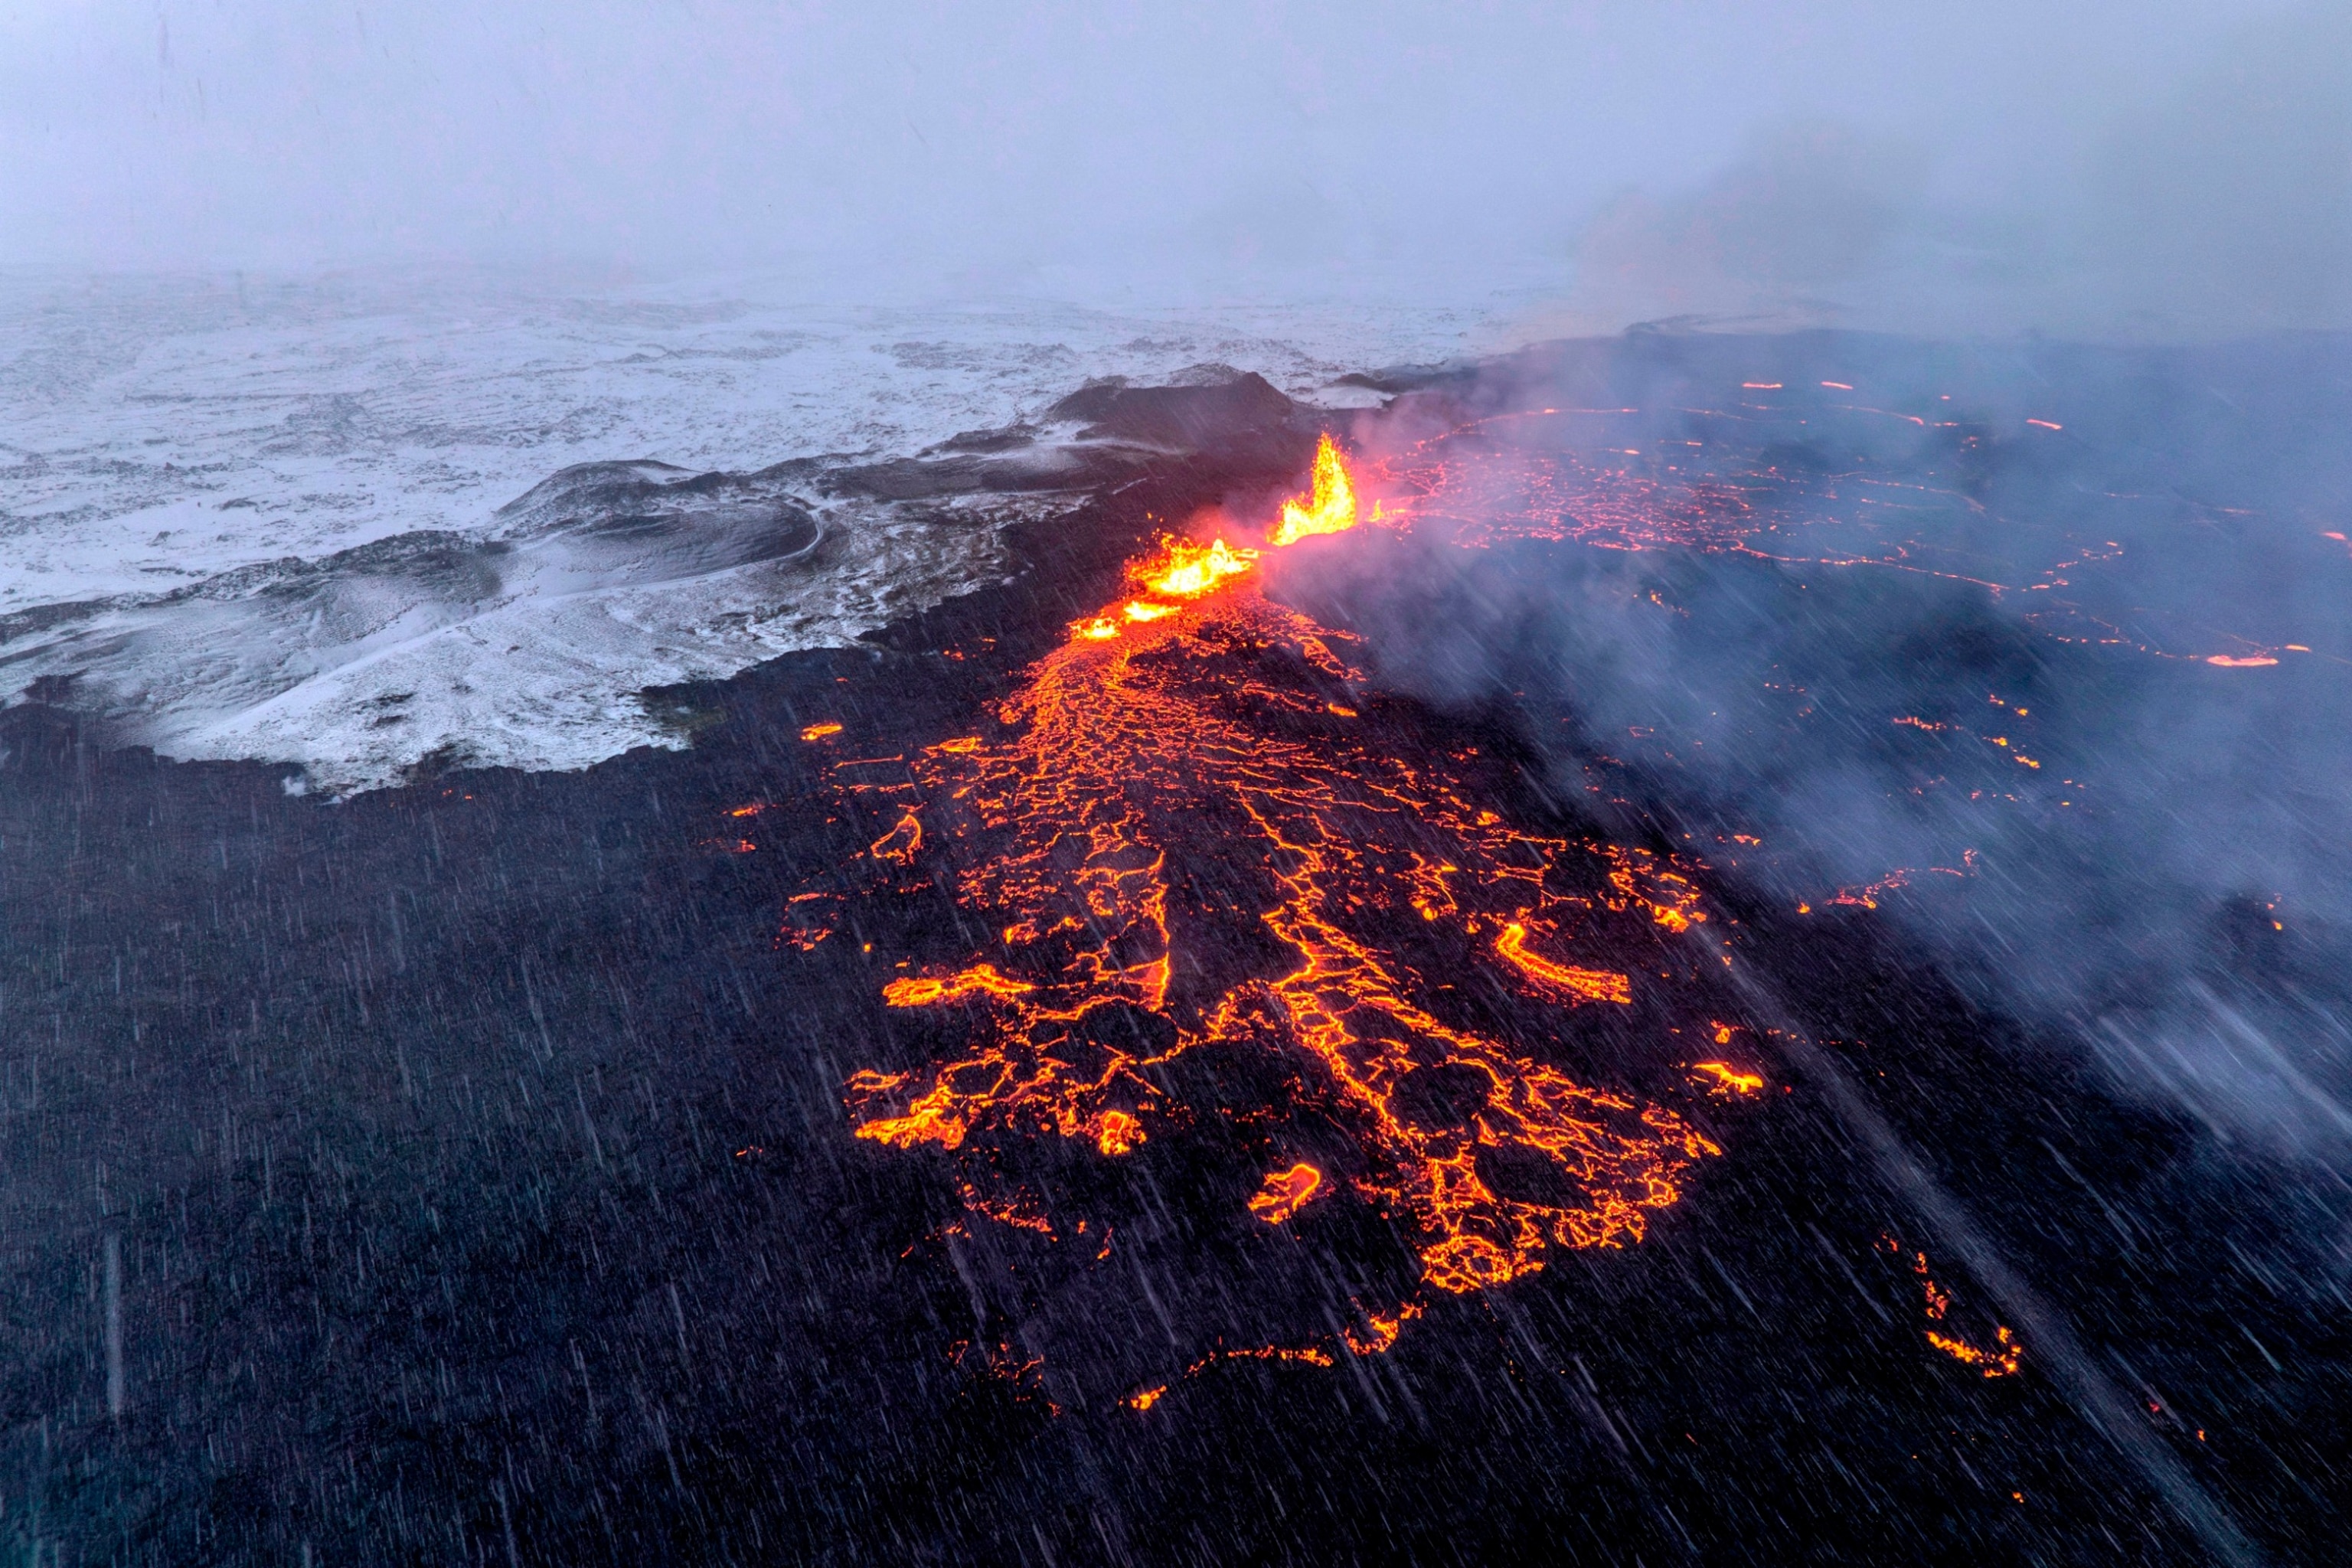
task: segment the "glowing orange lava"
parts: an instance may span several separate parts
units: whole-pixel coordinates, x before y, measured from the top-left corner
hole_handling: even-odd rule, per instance
[[[811,742],[840,733],[844,727],[841,723],[829,721],[811,724],[801,730],[800,736],[803,741]]]
[[[1987,1380],[2015,1374],[2021,1365],[2022,1349],[2009,1327],[1996,1324],[1994,1348],[1982,1348],[1933,1325],[1922,1331],[1929,1346],[1976,1370]],[[1929,1324],[1946,1324],[1951,1306],[1951,1296],[1933,1277],[1926,1253],[1913,1252],[1911,1268],[1922,1289],[1924,1315]],[[1879,1245],[1891,1252],[1900,1252],[1900,1244],[1891,1237],[1882,1236]]]
[[[1996,1329],[1996,1349],[1985,1350],[1932,1330],[1927,1331],[1926,1339],[1930,1345],[1965,1364],[1976,1367],[1985,1378],[1993,1378],[2013,1374],[2018,1372],[2021,1360],[2021,1347],[2015,1343],[2011,1331],[2004,1325]]]
[[[1764,1080],[1760,1075],[1740,1071],[1723,1062],[1707,1061],[1693,1064],[1693,1071],[1706,1075],[1712,1081],[1711,1087],[1718,1092],[1735,1095],[1749,1094],[1760,1090]]]
[[[1160,1124],[1191,1118],[1150,1069],[1202,1049],[1260,1053],[1282,1062],[1301,1094],[1348,1131],[1354,1151],[1335,1171],[1299,1163],[1270,1179],[1247,1207],[1275,1224],[1327,1192],[1351,1191],[1417,1232],[1424,1285],[1465,1293],[1540,1269],[1549,1248],[1623,1245],[1644,1236],[1650,1213],[1677,1202],[1684,1172],[1720,1150],[1672,1110],[1589,1086],[1473,1028],[1394,950],[1406,930],[1460,978],[1484,964],[1537,1002],[1632,1004],[1630,976],[1541,955],[1528,942],[1569,950],[1597,921],[1658,934],[1706,919],[1689,879],[1647,851],[1531,835],[1470,802],[1458,758],[1389,756],[1367,737],[1339,637],[1256,590],[1254,552],[1172,541],[1132,574],[1147,595],[1076,625],[1078,635],[1038,661],[997,713],[998,735],[946,740],[909,759],[908,783],[852,786],[882,794],[899,818],[871,855],[907,867],[929,846],[952,846],[954,895],[1002,943],[884,987],[890,1007],[958,1009],[965,1041],[955,1058],[908,1072],[858,1071],[845,1086],[857,1136],[898,1147],[966,1151],[976,1135],[1054,1133],[1122,1157]],[[1294,537],[1346,527],[1354,503],[1344,466],[1327,439],[1318,459],[1315,503]],[[1192,956],[1222,914],[1255,929],[1249,962]],[[1409,1303],[1345,1333],[1348,1352],[1377,1354],[1420,1308]],[[1173,1042],[1149,1047],[1133,1026],[1106,1027],[1120,1008],[1161,1019]],[[1243,1356],[1333,1363],[1332,1347],[1220,1352],[1201,1363]],[[1494,1183],[1496,1159],[1550,1166],[1549,1184]],[[1201,873],[1228,890],[1212,910],[1198,893]]]
[[[1259,1192],[1249,1199],[1247,1206],[1254,1215],[1269,1224],[1281,1224],[1311,1200],[1321,1185],[1322,1174],[1315,1166],[1300,1163],[1285,1171],[1269,1173]]]
[[[1320,439],[1314,466],[1311,493],[1303,505],[1298,500],[1286,501],[1269,542],[1275,547],[1287,546],[1306,537],[1339,532],[1354,527],[1359,519],[1352,479],[1330,437],[1326,433]]]
[[[1538,983],[1559,992],[1573,1001],[1602,1001],[1631,1005],[1630,977],[1617,973],[1582,969],[1555,963],[1525,951],[1526,926],[1515,921],[1505,925],[1495,944],[1496,950],[1508,962]]]
[[[1144,584],[1153,593],[1173,598],[1193,598],[1211,592],[1229,579],[1251,571],[1258,557],[1257,551],[1230,548],[1221,537],[1205,547],[1181,540],[1168,540],[1164,558],[1145,570]],[[1163,608],[1159,613],[1130,616],[1138,620],[1160,619],[1167,613]]]

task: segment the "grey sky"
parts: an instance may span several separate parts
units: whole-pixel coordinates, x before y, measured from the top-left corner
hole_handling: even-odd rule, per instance
[[[2283,203],[2303,214],[2279,266],[2301,277],[2352,248],[2352,139],[2330,102],[2352,103],[2342,14],[2235,0],[2045,4],[1239,4],[1136,6],[541,3],[22,0],[0,14],[0,264],[289,267],[416,258],[622,265],[648,271],[857,261],[983,287],[1020,283],[1045,269],[1166,279],[1201,269],[1393,260],[1449,265],[1554,259],[1577,307],[1600,315],[1790,307],[1900,316],[1966,295],[1968,310],[2065,316],[2050,279],[2099,268],[2157,316],[2323,321],[2344,314],[2342,284],[2284,282],[2252,303],[2206,299],[2245,267],[2247,247],[2176,233],[2150,249],[2142,226],[2272,225]],[[2281,166],[2288,174],[2249,194],[2243,166]],[[1830,237],[1792,241],[1788,227],[1825,223]]]

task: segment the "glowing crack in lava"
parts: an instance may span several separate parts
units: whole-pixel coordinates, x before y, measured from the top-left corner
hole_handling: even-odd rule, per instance
[[[1285,1171],[1269,1173],[1259,1193],[1248,1199],[1249,1211],[1269,1224],[1278,1224],[1291,1216],[1313,1198],[1321,1186],[1321,1172],[1312,1165],[1300,1163]]]
[[[1719,1150],[1673,1110],[1587,1085],[1467,1026],[1456,985],[1430,986],[1400,953],[1402,938],[1458,981],[1479,975],[1535,1004],[1565,1008],[1632,1005],[1633,976],[1566,963],[1580,931],[1610,918],[1655,942],[1706,919],[1691,881],[1646,851],[1530,835],[1466,798],[1469,750],[1410,759],[1379,752],[1355,720],[1365,701],[1335,634],[1265,597],[1255,581],[1259,555],[1218,540],[1206,546],[1174,540],[1131,571],[1134,597],[1073,626],[1070,640],[1037,662],[997,714],[1002,734],[942,741],[908,759],[910,783],[877,786],[899,820],[871,854],[904,865],[928,844],[952,853],[955,899],[1002,937],[958,967],[891,980],[882,997],[893,1008],[956,1008],[970,1031],[956,1059],[909,1072],[857,1071],[845,1087],[858,1137],[899,1148],[962,1152],[980,1134],[1059,1135],[1115,1159],[1196,1116],[1148,1070],[1203,1049],[1269,1053],[1299,1094],[1347,1131],[1352,1153],[1271,1171],[1248,1210],[1276,1225],[1347,1190],[1407,1225],[1427,1288],[1469,1293],[1541,1268],[1548,1248],[1617,1246],[1643,1237],[1650,1212],[1675,1203],[1685,1169]],[[1354,506],[1345,468],[1326,437],[1311,506],[1287,508],[1275,542],[1347,528]],[[1160,1049],[1087,1021],[1120,1007],[1152,1015],[1173,1030]],[[1347,1342],[1357,1354],[1385,1349],[1414,1309],[1399,1308]],[[1496,1161],[1552,1173],[1532,1191],[1498,1177]],[[1207,939],[1244,927],[1249,959]]]

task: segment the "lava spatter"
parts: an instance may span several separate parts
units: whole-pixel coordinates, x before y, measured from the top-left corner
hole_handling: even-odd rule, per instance
[[[977,1136],[1053,1134],[1117,1160],[1197,1110],[1174,1100],[1159,1068],[1189,1053],[1219,1049],[1270,1056],[1353,1144],[1339,1168],[1267,1158],[1265,1184],[1248,1210],[1277,1224],[1349,1189],[1413,1234],[1425,1287],[1468,1293],[1540,1269],[1550,1248],[1617,1246],[1643,1237],[1650,1214],[1677,1201],[1685,1171],[1719,1150],[1672,1109],[1586,1084],[1466,1023],[1405,953],[1476,973],[1535,1006],[1630,1005],[1636,982],[1621,969],[1574,963],[1580,931],[1628,911],[1654,942],[1706,918],[1688,878],[1648,852],[1528,834],[1473,801],[1469,757],[1391,755],[1356,719],[1363,703],[1340,637],[1265,597],[1255,582],[1258,554],[1173,540],[1130,573],[1136,596],[1077,624],[997,712],[998,734],[958,737],[922,750],[892,795],[898,824],[870,852],[898,866],[948,846],[956,900],[1002,934],[998,950],[889,982],[882,997],[890,1007],[956,1009],[968,1033],[955,1058],[909,1072],[859,1071],[846,1084],[857,1137],[901,1148],[967,1152]],[[1088,1019],[1122,1006],[1162,1019],[1173,1043],[1108,1045]],[[1353,521],[1345,468],[1327,442],[1307,517]],[[1417,1307],[1372,1316],[1357,1354],[1385,1348]],[[1530,1187],[1497,1174],[1532,1163],[1552,1175]],[[1340,531],[1286,519],[1275,541]]]

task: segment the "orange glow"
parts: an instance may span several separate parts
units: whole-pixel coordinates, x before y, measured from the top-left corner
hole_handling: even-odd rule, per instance
[[[1855,888],[1843,888],[1826,901],[1832,905],[1855,907],[1875,910],[1879,906],[1877,900],[1889,891],[1912,887],[1912,878],[1922,873],[1916,868],[1897,868],[1881,880]],[[1959,868],[1936,867],[1926,868],[1927,873],[1963,878],[1974,876],[1978,852],[1973,848],[1963,850],[1962,864]],[[1800,904],[1800,914],[1811,912],[1809,905]],[[2039,763],[2030,763],[2030,766],[2039,767]]]
[[[1932,1330],[1926,1331],[1926,1338],[1930,1345],[1965,1364],[1976,1367],[1983,1377],[1993,1378],[2013,1374],[2018,1372],[2021,1360],[2021,1347],[2015,1342],[2011,1330],[2004,1326],[1996,1330],[1997,1350],[1985,1350]]]
[[[2022,1348],[2008,1326],[1996,1325],[1994,1348],[1985,1349],[1937,1327],[1924,1328],[1924,1339],[1933,1348],[1978,1371],[1988,1379],[2015,1374],[2021,1364]],[[1913,1252],[1911,1268],[1922,1289],[1924,1315],[1930,1324],[1946,1322],[1952,1305],[1951,1294],[1934,1279],[1926,1253]],[[1890,1236],[1881,1236],[1879,1246],[1891,1252],[1900,1252],[1900,1245]]]
[[[1276,547],[1288,546],[1306,537],[1339,532],[1353,528],[1359,518],[1352,478],[1328,432],[1320,437],[1313,468],[1311,494],[1303,501],[1295,499],[1286,502],[1269,542]]]
[[[814,742],[841,732],[844,727],[841,723],[829,721],[811,724],[801,730],[800,736],[803,742]]]
[[[1329,633],[1254,593],[1219,597],[1200,614],[1139,625],[1114,642],[1071,642],[1040,660],[1000,712],[1006,738],[928,747],[909,764],[923,812],[946,811],[961,850],[954,893],[1023,953],[1033,989],[978,962],[954,976],[894,981],[885,996],[902,1005],[968,998],[975,1031],[958,1058],[910,1074],[858,1073],[846,1086],[859,1135],[901,1147],[962,1148],[974,1131],[1042,1131],[1099,1142],[1099,1117],[1114,1107],[1147,1130],[1168,1107],[1150,1066],[1199,1047],[1258,1050],[1297,1061],[1355,1131],[1365,1162],[1352,1186],[1420,1231],[1425,1279],[1443,1290],[1474,1291],[1539,1268],[1547,1248],[1623,1245],[1645,1235],[1648,1212],[1678,1202],[1682,1172],[1720,1151],[1669,1110],[1583,1085],[1491,1039],[1444,1021],[1415,995],[1421,981],[1360,928],[1368,916],[1396,907],[1439,931],[1505,933],[1491,950],[1546,992],[1570,1001],[1631,999],[1629,978],[1529,953],[1528,931],[1558,942],[1565,919],[1633,913],[1655,931],[1659,909],[1700,914],[1690,880],[1648,852],[1530,836],[1469,803],[1445,761],[1385,756],[1353,726],[1306,736],[1266,731],[1236,699],[1286,711],[1284,693],[1247,677],[1251,658],[1278,657],[1335,681],[1352,678]],[[1171,997],[1171,858],[1209,813],[1241,837],[1221,858],[1258,866],[1267,899],[1256,917],[1290,967],[1222,992]],[[1487,1089],[1467,1126],[1425,1126],[1396,1097],[1421,1071],[1465,1068]],[[1080,1019],[1112,1005],[1138,1008],[1175,1025],[1175,1042],[1157,1057],[1073,1036]],[[1523,1150],[1558,1165],[1574,1190],[1542,1201],[1497,1194],[1480,1167],[1485,1150]],[[1600,893],[1568,894],[1529,866],[1572,867],[1598,856]]]
[[[1129,1396],[1123,1402],[1129,1407],[1139,1412],[1148,1410],[1168,1392],[1169,1385],[1164,1384],[1151,1388],[1140,1391]]]
[[[1102,1113],[1094,1123],[1094,1135],[1099,1152],[1108,1158],[1123,1155],[1145,1141],[1146,1135],[1139,1120],[1128,1112],[1113,1109]]]
[[[786,916],[779,930],[779,941],[803,952],[812,951],[834,933],[834,925],[825,916],[828,906],[835,901],[834,895],[823,893],[803,893],[786,900]],[[803,910],[793,906],[814,905],[814,909]]]
[[[1238,1360],[1299,1362],[1324,1367],[1335,1365],[1335,1358],[1330,1352],[1316,1347],[1286,1347],[1267,1345],[1244,1349],[1218,1350],[1196,1362],[1187,1368],[1186,1376],[1192,1376],[1220,1362]]]
[[[1278,1224],[1287,1219],[1314,1197],[1321,1184],[1321,1173],[1312,1165],[1300,1163],[1285,1171],[1269,1173],[1256,1194],[1249,1198],[1247,1206],[1255,1215],[1269,1224]]]
[[[876,858],[909,866],[921,847],[923,837],[920,822],[912,811],[905,812],[894,828],[869,847],[869,852]]]
[[[904,1007],[925,1006],[977,994],[984,994],[1013,998],[1034,991],[1034,986],[1003,976],[991,965],[982,963],[944,977],[898,979],[887,984],[883,994],[887,1005]]]
[[[1759,1091],[1764,1080],[1760,1075],[1740,1071],[1723,1062],[1707,1061],[1694,1064],[1693,1071],[1708,1075],[1714,1081],[1712,1087],[1718,1092],[1732,1095],[1744,1095]]]
[[[1220,536],[1206,547],[1177,538],[1167,541],[1163,559],[1147,568],[1142,580],[1150,592],[1171,598],[1194,598],[1211,592],[1231,578],[1251,572],[1257,558],[1257,551],[1229,547]],[[1139,621],[1158,618],[1147,616],[1133,617]]]
[[[1385,1353],[1398,1340],[1403,1323],[1421,1315],[1423,1308],[1417,1302],[1408,1302],[1392,1314],[1384,1316],[1378,1313],[1368,1314],[1369,1333],[1360,1336],[1351,1329],[1342,1331],[1342,1339],[1351,1352],[1360,1356]]]
[[[1034,1198],[1020,1193],[1009,1199],[994,1197],[982,1193],[970,1183],[959,1183],[959,1194],[971,1211],[981,1214],[1001,1224],[1043,1235],[1049,1239],[1058,1240],[1051,1223],[1039,1210]]]
[[[1508,962],[1537,981],[1568,994],[1574,1001],[1606,1001],[1627,1005],[1631,1004],[1630,979],[1625,974],[1559,965],[1524,950],[1526,927],[1517,922],[1507,924],[1495,944],[1496,950]]]
[[[1558,1067],[1477,1031],[1388,944],[1399,915],[1458,965],[1485,966],[1552,1004],[1631,1003],[1630,976],[1567,961],[1588,931],[1654,944],[1708,918],[1685,866],[1649,851],[1533,834],[1474,802],[1476,750],[1394,756],[1349,700],[1348,638],[1265,598],[1248,580],[1257,552],[1171,540],[1130,573],[1136,587],[1033,665],[992,715],[999,729],[923,747],[895,783],[844,782],[852,793],[879,795],[899,823],[872,847],[875,858],[908,868],[936,842],[955,847],[940,868],[979,943],[960,967],[889,980],[881,999],[893,1008],[959,1005],[965,1036],[945,1058],[908,1072],[857,1071],[845,1088],[857,1137],[905,1150],[933,1146],[971,1182],[971,1212],[1037,1230],[1035,1201],[982,1190],[1002,1181],[994,1152],[1006,1138],[1059,1136],[1115,1159],[1202,1110],[1172,1101],[1161,1066],[1191,1051],[1241,1053],[1281,1063],[1300,1094],[1352,1142],[1345,1182],[1302,1163],[1273,1175],[1245,1206],[1271,1224],[1331,1194],[1373,1205],[1412,1237],[1426,1288],[1458,1293],[1487,1289],[1542,1268],[1549,1251],[1638,1243],[1653,1213],[1679,1202],[1685,1172],[1721,1151],[1669,1107],[1576,1081]],[[1334,1364],[1338,1354],[1383,1352],[1420,1308],[1416,1300],[1373,1311],[1315,1344],[1219,1351],[1199,1365],[1238,1358]],[[1245,972],[1179,961],[1179,943],[1208,921],[1238,920],[1259,935]],[[1335,449],[1318,465],[1318,504],[1351,496]],[[1533,1161],[1561,1178],[1529,1192],[1494,1180]],[[1246,1137],[1271,1142],[1272,1113],[1234,1118]],[[1160,1036],[1118,1026],[1107,1008],[1157,1018]],[[1422,1089],[1446,1074],[1441,1110]]]
[[[2237,657],[2223,655],[2208,656],[2204,662],[2215,667],[2236,668],[2271,667],[2280,663],[2275,658],[2264,656]]]

